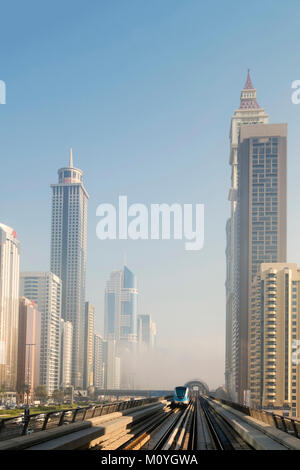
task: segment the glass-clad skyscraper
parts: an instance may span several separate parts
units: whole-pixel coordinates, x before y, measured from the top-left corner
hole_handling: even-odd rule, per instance
[[[105,292],[105,338],[112,338],[119,342],[137,343],[137,300],[138,294],[136,277],[130,269],[125,265],[122,271],[113,271],[107,284]]]
[[[71,149],[69,166],[58,170],[58,184],[52,184],[52,216],[51,239],[51,271],[61,278],[62,284],[62,319],[72,322],[73,327],[72,358],[72,385],[81,388],[83,384],[84,335],[85,284],[86,274],[86,248],[87,226],[87,206],[89,197],[83,183],[83,175],[81,170],[74,168]]]

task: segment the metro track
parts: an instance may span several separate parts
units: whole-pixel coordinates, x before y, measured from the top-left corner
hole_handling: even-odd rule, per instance
[[[122,434],[108,436],[106,440],[92,449],[97,450],[214,450],[251,450],[251,447],[245,443],[232,427],[220,416],[210,404],[208,397],[194,395],[186,408],[174,407],[170,402],[166,402],[165,406],[151,415],[144,419],[140,419],[127,429],[123,430]]]

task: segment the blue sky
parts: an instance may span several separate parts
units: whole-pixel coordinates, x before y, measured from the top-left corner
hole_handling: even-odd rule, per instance
[[[129,267],[138,275],[140,292],[140,312],[150,313],[158,326],[159,344],[168,351],[168,358],[175,358],[181,344],[184,352],[181,356],[184,365],[175,373],[178,383],[199,375],[212,386],[223,383],[225,318],[225,223],[229,214],[228,191],[230,183],[230,168],[228,162],[230,117],[239,105],[239,95],[250,67],[259,102],[270,115],[270,122],[287,122],[289,126],[288,259],[300,263],[300,236],[299,195],[300,147],[299,143],[300,107],[291,103],[291,82],[300,78],[299,55],[300,32],[299,25],[300,3],[296,0],[282,2],[270,0],[252,1],[250,5],[240,1],[163,0],[134,0],[41,2],[28,0],[11,2],[1,6],[0,52],[1,61],[0,78],[7,84],[7,105],[0,105],[0,156],[1,160],[0,221],[16,228],[22,247],[22,270],[49,270],[51,183],[57,182],[57,169],[67,164],[69,147],[73,147],[74,164],[84,171],[84,181],[89,194],[87,297],[97,308],[97,330],[102,330],[104,286],[111,270],[121,267],[125,251]],[[99,241],[96,237],[96,207],[103,202],[116,203],[119,194],[127,194],[129,203],[205,203],[205,244],[202,252],[185,252],[182,241]]]

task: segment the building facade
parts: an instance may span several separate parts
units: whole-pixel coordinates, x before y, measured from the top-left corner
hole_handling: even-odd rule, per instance
[[[40,384],[40,358],[41,336],[41,315],[37,308],[36,303],[24,297],[21,297],[19,303],[19,323],[18,346],[18,363],[17,386],[17,391],[22,391],[22,386],[27,385],[26,392],[31,401],[33,397],[35,388]]]
[[[40,360],[40,384],[45,385],[49,394],[60,387],[60,348],[61,334],[60,330],[61,310],[62,283],[58,276],[50,272],[23,272],[20,276],[20,291],[21,295],[35,302],[38,309],[41,314],[41,337]]]
[[[51,271],[57,275],[62,281],[62,319],[72,322],[73,328],[72,377],[72,384],[77,388],[82,388],[83,384],[84,340],[84,324],[86,260],[87,214],[88,195],[83,183],[83,175],[81,170],[73,167],[72,149],[71,149],[69,166],[58,170],[58,184],[51,184],[52,192],[52,213],[51,236]]]
[[[259,270],[261,263],[286,261],[286,201],[287,183],[286,179],[287,153],[287,126],[283,124],[260,124],[242,127],[238,151],[239,171],[238,212],[239,263],[238,268],[239,279],[238,298],[238,317],[239,347],[237,351],[238,359],[238,400],[245,403],[246,398],[249,394],[248,376],[249,372],[248,350],[249,344],[249,327],[251,304],[251,295],[252,283]]]
[[[104,388],[109,389],[119,389],[121,382],[121,360],[119,356],[118,357],[117,343],[115,339],[110,338],[105,340],[103,344],[104,368]]]
[[[156,324],[152,320],[150,315],[145,314],[141,315],[138,315],[138,342],[141,350],[151,350],[155,348],[156,342]]]
[[[249,372],[250,394],[250,402],[251,406],[294,417],[300,417],[300,275],[300,268],[294,263],[262,263],[254,279],[252,289],[252,300],[250,322],[250,340],[249,345],[250,365]]]
[[[67,388],[71,386],[72,376],[72,353],[73,331],[73,326],[71,322],[61,319],[61,351],[60,374],[60,382],[62,389]]]
[[[94,337],[94,360],[93,364],[94,370],[94,387],[99,389],[103,389],[104,387],[104,343],[103,339],[101,335],[95,332]]]
[[[20,261],[19,244],[16,233],[13,229],[3,224],[0,224],[0,386],[7,390],[16,391],[17,378],[18,340],[19,304],[19,267]]]
[[[90,302],[86,302],[85,306],[84,345],[84,365],[83,384],[83,388],[87,389],[94,384],[94,369],[93,365],[94,355],[94,307]]]

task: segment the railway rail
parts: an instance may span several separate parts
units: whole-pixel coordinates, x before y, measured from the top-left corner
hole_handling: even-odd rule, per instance
[[[136,421],[121,434],[110,436],[100,444],[94,447],[93,450],[205,450],[250,450],[252,449],[237,433],[215,410],[210,404],[207,398],[195,394],[186,408],[175,407],[171,402],[167,401],[164,407],[146,418]]]

